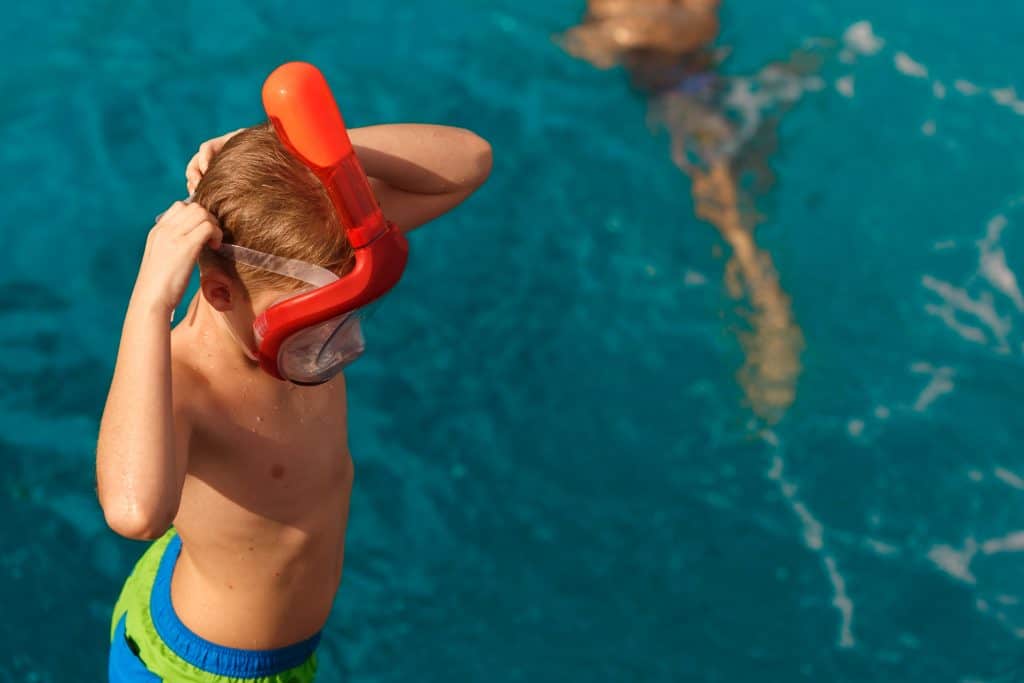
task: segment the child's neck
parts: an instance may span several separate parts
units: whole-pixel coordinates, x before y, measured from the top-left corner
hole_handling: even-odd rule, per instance
[[[261,369],[256,361],[246,354],[241,346],[246,340],[238,338],[237,331],[233,334],[223,313],[215,309],[206,301],[201,292],[197,293],[189,305],[187,314],[175,330],[184,335],[183,343],[199,368],[205,368],[225,381],[238,382],[251,386],[259,386],[261,392],[281,397],[290,394],[300,387],[289,382],[276,379]]]
[[[216,310],[206,301],[201,292],[197,292],[189,306],[187,314],[176,329],[180,329],[191,338],[191,347],[208,358],[216,358],[219,364],[232,367],[244,372],[261,373],[257,363],[246,351],[244,344],[252,344],[252,340],[243,338],[230,328],[230,323],[222,312]]]

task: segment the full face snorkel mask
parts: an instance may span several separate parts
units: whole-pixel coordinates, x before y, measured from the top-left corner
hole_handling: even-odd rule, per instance
[[[314,173],[326,190],[354,253],[354,268],[342,278],[320,267],[229,244],[223,245],[220,253],[231,259],[306,282],[310,287],[269,306],[253,323],[257,359],[261,368],[276,378],[307,386],[327,382],[362,353],[365,346],[359,324],[359,310],[385,294],[399,281],[408,259],[408,244],[404,234],[384,217],[354,151],[339,109],[321,72],[311,64],[293,61],[277,68],[266,80],[262,92],[264,108],[282,145]]]

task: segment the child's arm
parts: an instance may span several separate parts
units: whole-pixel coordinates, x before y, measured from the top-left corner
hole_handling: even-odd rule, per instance
[[[447,212],[463,201],[486,181],[491,170],[492,154],[490,144],[470,131],[454,127],[424,124],[388,124],[349,129],[349,135],[359,159],[371,181],[376,196],[386,216],[400,228],[407,231],[419,226]],[[186,168],[187,186],[191,194],[208,167],[210,162],[228,140],[243,128],[204,142]]]
[[[407,231],[419,226],[447,212],[463,201],[486,181],[491,170],[492,154],[490,145],[476,134],[461,128],[422,124],[389,124],[350,129],[350,136],[359,158],[371,182],[385,215],[400,228]]]
[[[197,256],[204,243],[216,248],[223,236],[215,218],[198,205],[176,202],[150,231],[139,272],[126,315],[112,382],[100,426],[96,460],[98,496],[108,525],[118,533],[129,538],[148,539],[159,537],[171,524],[177,512],[187,464],[188,442],[191,430],[181,397],[172,395],[169,317],[182,297]]]

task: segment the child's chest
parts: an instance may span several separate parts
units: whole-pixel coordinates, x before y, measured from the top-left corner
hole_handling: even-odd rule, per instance
[[[221,400],[220,419],[212,422],[195,445],[197,458],[190,457],[190,472],[196,477],[218,482],[217,488],[239,502],[247,501],[265,511],[275,510],[282,516],[298,515],[309,505],[322,504],[341,495],[347,500],[352,478],[352,463],[347,444],[347,408],[343,378],[318,387],[297,387],[284,394],[262,395],[255,391],[242,391],[233,397]]]

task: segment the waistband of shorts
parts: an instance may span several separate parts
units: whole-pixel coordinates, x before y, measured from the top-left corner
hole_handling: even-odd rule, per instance
[[[175,612],[171,600],[171,579],[175,565],[181,550],[181,538],[175,534],[168,544],[161,559],[150,597],[150,608],[151,618],[158,635],[171,650],[184,661],[204,671],[217,675],[233,678],[255,678],[278,674],[300,665],[312,656],[318,645],[321,637],[320,632],[303,641],[277,649],[267,650],[251,650],[226,647],[207,641],[187,628]]]

